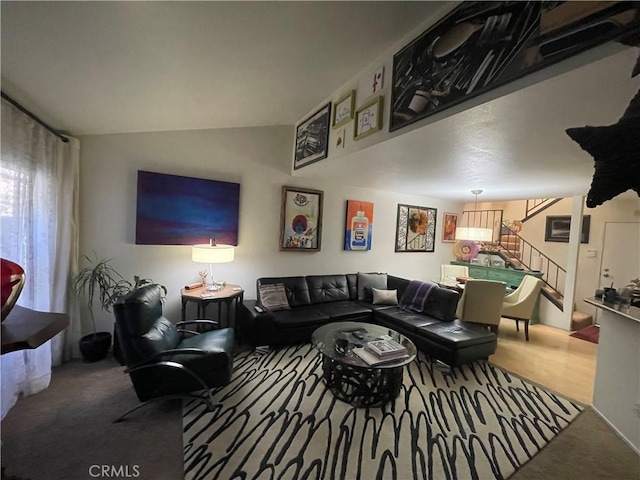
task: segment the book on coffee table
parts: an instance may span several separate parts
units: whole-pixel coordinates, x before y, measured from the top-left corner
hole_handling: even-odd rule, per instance
[[[407,349],[404,346],[392,339],[383,339],[377,340],[370,341],[366,343],[365,348],[379,357],[385,357],[392,356],[396,357],[399,355],[407,353]]]
[[[407,358],[408,354],[405,352],[400,352],[382,357],[376,355],[371,352],[364,347],[358,347],[360,348],[355,348],[351,351],[369,365],[376,365],[381,364],[399,359]]]

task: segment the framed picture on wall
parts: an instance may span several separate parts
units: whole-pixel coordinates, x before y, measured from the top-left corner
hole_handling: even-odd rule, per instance
[[[435,248],[435,233],[437,209],[428,207],[398,204],[395,252],[434,252]]]
[[[348,251],[367,251],[371,250],[373,219],[373,210],[374,204],[370,202],[351,200],[347,200],[345,236],[345,244],[344,249]]]
[[[318,190],[313,190],[287,186],[282,186],[281,221],[279,251],[319,252],[321,248],[322,220],[323,192]]]
[[[561,242],[568,243],[571,225],[571,216],[546,216],[545,235],[545,241],[552,242]],[[584,215],[582,223],[581,237],[580,239],[581,243],[589,243],[590,219],[590,215]]]
[[[329,135],[329,126],[331,114],[331,103],[329,102],[299,124],[296,129],[296,136],[294,160],[294,169],[298,169],[323,159],[327,157],[328,153]]]
[[[458,217],[458,213],[453,213],[445,212],[443,215],[443,221],[442,242],[455,242],[455,234],[457,226]]]
[[[355,106],[355,90],[351,90],[351,91],[335,102],[333,110],[333,129],[337,128],[347,123],[353,119]]]
[[[359,140],[376,132],[382,128],[383,96],[380,95],[359,108],[355,113],[354,132],[354,140]]]

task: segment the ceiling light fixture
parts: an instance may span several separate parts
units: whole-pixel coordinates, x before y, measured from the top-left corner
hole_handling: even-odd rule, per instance
[[[469,227],[470,220],[468,215],[467,217],[467,227],[460,227],[456,228],[455,237],[456,240],[470,240],[476,242],[493,242],[493,231],[491,228]],[[475,218],[477,210],[477,201],[478,195],[482,193],[484,190],[477,189],[470,192],[475,195],[474,212],[474,226],[475,224]]]

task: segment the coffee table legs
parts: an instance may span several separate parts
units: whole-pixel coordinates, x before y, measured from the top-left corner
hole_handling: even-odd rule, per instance
[[[379,407],[398,397],[403,381],[403,367],[389,368],[371,368],[351,366],[323,355],[323,369],[325,382],[327,386],[337,398],[358,407]]]

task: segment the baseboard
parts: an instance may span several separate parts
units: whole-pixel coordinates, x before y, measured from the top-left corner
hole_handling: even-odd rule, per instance
[[[640,455],[640,449],[631,443],[601,412],[597,411],[599,410],[594,406],[592,406],[593,411],[619,436],[623,441],[629,445],[636,454]]]

